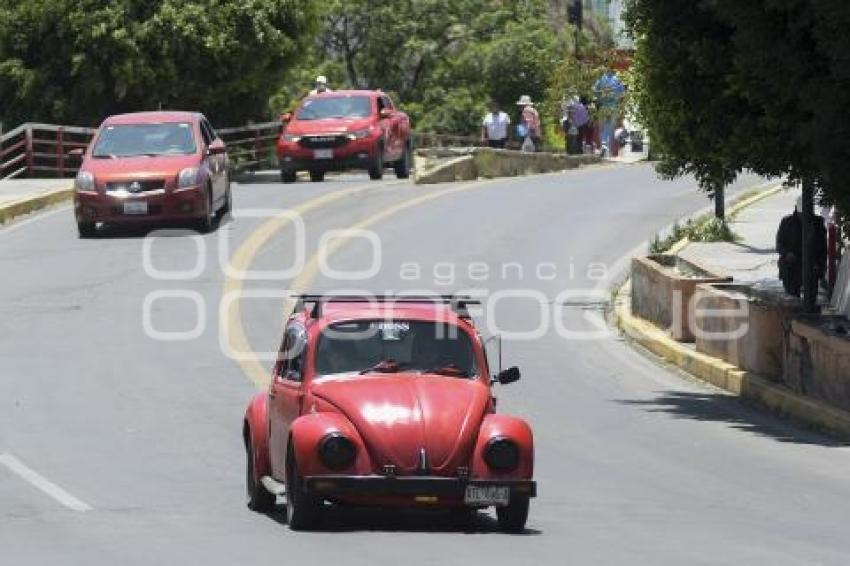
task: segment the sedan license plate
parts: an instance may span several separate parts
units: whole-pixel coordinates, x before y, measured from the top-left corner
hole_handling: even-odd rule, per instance
[[[333,149],[314,149],[314,155],[315,159],[333,159]]]
[[[143,201],[128,201],[124,203],[123,208],[124,214],[129,215],[146,215],[148,212],[148,207],[147,202]]]
[[[510,488],[506,486],[484,486],[468,485],[465,491],[464,502],[468,505],[483,505],[508,506],[510,497]]]

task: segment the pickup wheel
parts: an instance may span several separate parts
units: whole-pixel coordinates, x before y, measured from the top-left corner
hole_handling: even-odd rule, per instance
[[[407,143],[401,159],[394,164],[394,169],[396,177],[400,179],[409,179],[412,162],[412,149],[409,143]]]
[[[529,511],[529,503],[530,501],[528,497],[516,497],[511,500],[508,506],[496,508],[497,520],[501,530],[508,533],[522,533],[525,529]]]
[[[303,478],[300,476],[294,456],[290,450],[286,466],[286,495],[287,521],[290,529],[296,531],[307,530],[313,527],[317,521],[321,508],[322,502],[304,490]]]
[[[309,173],[311,181],[312,182],[320,182],[324,181],[325,176],[325,172],[323,171],[317,171],[311,170]]]
[[[281,167],[281,181],[284,183],[293,183],[296,181],[297,175],[295,171],[289,170]]]
[[[384,162],[383,153],[384,149],[382,144],[378,144],[375,150],[374,155],[371,160],[368,171],[371,180],[379,180],[383,178],[384,168]]]
[[[246,486],[247,504],[250,509],[259,512],[269,511],[274,507],[275,501],[275,496],[267,491],[262,484],[257,476],[255,471],[253,447],[249,439],[246,443],[247,466],[246,464]]]

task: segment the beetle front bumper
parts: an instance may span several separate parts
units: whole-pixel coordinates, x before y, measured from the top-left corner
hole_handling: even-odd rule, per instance
[[[463,504],[467,486],[483,487],[508,488],[511,500],[518,497],[536,497],[537,492],[535,480],[488,480],[425,476],[354,476],[324,475],[303,477],[303,487],[306,492],[325,499],[355,499],[361,502],[373,501],[418,504]]]

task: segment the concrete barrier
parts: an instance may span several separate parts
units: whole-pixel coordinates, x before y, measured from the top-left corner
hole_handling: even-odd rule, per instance
[[[469,148],[465,149],[447,149],[438,154],[431,150],[420,154],[425,160],[422,167],[415,172],[414,181],[418,184],[426,184],[475,179],[479,177],[486,178],[507,177],[567,170],[601,162],[601,158],[591,155],[579,155],[575,156],[550,153],[533,153],[487,148]]]
[[[821,400],[846,411],[850,411],[850,322],[842,316],[804,316],[792,321],[785,349],[783,369],[783,381],[788,388],[800,395]]]
[[[756,373],[774,382],[782,382],[784,349],[787,331],[790,327],[792,319],[801,313],[799,302],[784,294],[758,289],[745,285],[723,284],[704,284],[697,287],[695,297],[696,347],[697,351],[723,360],[743,370]]]
[[[670,254],[654,254],[644,257],[632,258],[631,277],[632,296],[631,301],[631,310],[633,314],[657,325],[669,332],[675,340],[682,342],[693,342],[695,338],[691,327],[695,317],[692,299],[697,286],[706,283],[718,283],[731,282],[732,278],[724,273]]]

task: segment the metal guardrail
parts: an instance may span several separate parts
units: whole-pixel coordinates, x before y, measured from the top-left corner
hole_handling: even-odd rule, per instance
[[[96,130],[92,128],[36,123],[25,123],[0,136],[0,180],[22,177],[74,177],[82,162],[81,156],[69,153],[74,149],[85,149],[89,144]],[[281,122],[269,122],[218,130],[219,135],[226,144],[236,170],[253,169],[277,165],[275,146],[281,127]]]

